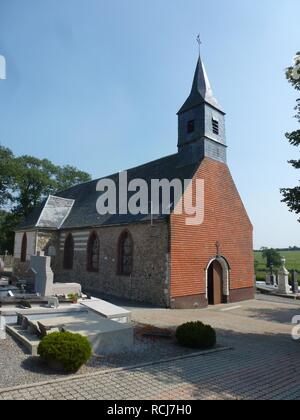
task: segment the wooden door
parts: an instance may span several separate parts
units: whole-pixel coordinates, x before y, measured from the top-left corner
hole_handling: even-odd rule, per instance
[[[209,305],[217,305],[223,303],[223,272],[222,267],[218,261],[214,261],[210,266],[208,272],[208,301]]]

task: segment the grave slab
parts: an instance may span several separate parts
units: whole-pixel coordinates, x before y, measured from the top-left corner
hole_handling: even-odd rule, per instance
[[[100,299],[93,298],[90,300],[86,300],[79,303],[83,306],[97,313],[106,318],[122,323],[131,323],[131,316],[132,316],[131,312],[127,310]]]

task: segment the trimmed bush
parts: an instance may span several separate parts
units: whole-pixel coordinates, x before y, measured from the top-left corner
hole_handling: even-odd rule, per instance
[[[76,372],[89,360],[92,355],[92,349],[88,339],[80,335],[67,332],[59,332],[50,334],[43,338],[38,348],[38,353],[47,363],[61,365],[67,372]]]
[[[197,349],[208,349],[214,347],[216,344],[216,333],[214,329],[210,326],[198,321],[199,322],[190,322],[182,325],[178,327],[176,333],[176,337],[180,345],[190,348]]]

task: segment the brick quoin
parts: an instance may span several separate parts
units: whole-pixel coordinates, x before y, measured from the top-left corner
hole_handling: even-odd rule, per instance
[[[170,295],[172,307],[192,307],[197,302],[196,306],[206,306],[206,270],[209,263],[217,254],[216,242],[220,242],[220,253],[228,262],[230,266],[230,293],[229,302],[239,301],[253,298],[254,292],[254,265],[253,242],[253,228],[240,197],[227,165],[206,157],[200,165],[193,179],[193,184],[195,188],[196,179],[203,179],[205,184],[204,223],[198,226],[186,226],[186,220],[189,216],[185,214],[181,215],[172,214],[170,218],[170,231],[171,239],[170,243],[171,267]],[[195,200],[195,191],[193,187],[193,199]]]

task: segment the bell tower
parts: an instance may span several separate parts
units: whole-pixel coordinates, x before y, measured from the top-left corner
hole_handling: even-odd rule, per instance
[[[226,150],[225,115],[213,94],[209,80],[203,63],[200,55],[199,55],[191,92],[188,98],[178,113],[178,151],[183,152],[193,161],[207,157],[226,163]]]

